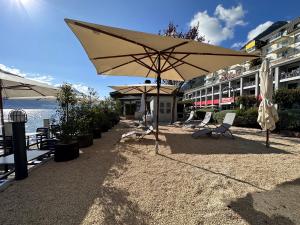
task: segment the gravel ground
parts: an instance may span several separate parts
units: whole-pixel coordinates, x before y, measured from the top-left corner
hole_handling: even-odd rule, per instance
[[[31,172],[28,178],[22,181],[14,182],[0,194],[0,225],[40,224],[44,225],[51,224],[126,224],[130,225],[139,224],[276,224],[292,225],[300,223],[300,140],[271,135],[271,148],[266,149],[264,145],[264,134],[255,129],[233,128],[233,132],[237,136],[234,140],[224,137],[205,137],[195,140],[190,137],[192,131],[170,126],[161,126],[159,155],[154,155],[154,136],[151,135],[140,141],[128,140],[118,143],[121,134],[131,129],[129,121],[123,121],[111,131],[104,133],[102,138],[95,141],[93,146],[83,149],[79,158],[70,162],[58,163],[50,161]]]

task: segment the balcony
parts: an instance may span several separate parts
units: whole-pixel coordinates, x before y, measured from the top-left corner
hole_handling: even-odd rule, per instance
[[[244,82],[244,87],[248,87],[253,86],[255,85],[255,81],[247,81],[249,82]]]
[[[281,72],[280,75],[280,79],[287,79],[295,77],[299,77],[300,75],[300,66],[299,68],[294,70],[290,72]]]

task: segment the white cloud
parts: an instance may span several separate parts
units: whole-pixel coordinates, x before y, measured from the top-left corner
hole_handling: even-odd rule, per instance
[[[74,88],[81,93],[86,94],[86,96],[89,92],[88,91],[89,87],[83,84],[72,84],[73,88]]]
[[[221,5],[219,5],[216,7],[215,14],[219,19],[225,21],[227,27],[232,27],[238,25],[246,25],[246,21],[245,23],[243,20],[245,13],[246,13],[241,4],[237,5],[239,6],[228,8],[230,9],[226,9]]]
[[[258,35],[264,31],[268,28],[274,23],[270,21],[266,21],[266,22],[259,25],[250,31],[249,31],[247,36],[247,40],[243,42],[236,42],[233,44],[232,44],[231,48],[234,48],[239,49],[249,42],[251,40],[252,40]]]
[[[51,85],[53,80],[54,80],[54,77],[50,75],[44,75],[36,73],[28,73],[24,72],[19,69],[13,67],[5,66],[7,65],[0,64],[0,68],[1,70],[9,72],[13,74],[28,78],[29,79],[44,83]]]
[[[251,40],[264,31],[274,23],[270,21],[268,21],[259,25],[255,28],[250,31],[247,36],[247,40],[249,41]]]
[[[232,44],[231,48],[234,48],[239,49],[244,46],[245,43],[243,42],[237,42],[233,44]]]
[[[241,4],[237,5],[239,6],[229,8],[227,9],[220,5],[217,6],[214,13],[214,16],[210,16],[206,11],[196,13],[193,18],[188,25],[193,26],[199,26],[199,35],[204,35],[206,40],[213,44],[220,44],[222,41],[230,39],[234,37],[234,30],[236,26],[241,26],[246,24],[243,19],[245,14],[246,13]]]

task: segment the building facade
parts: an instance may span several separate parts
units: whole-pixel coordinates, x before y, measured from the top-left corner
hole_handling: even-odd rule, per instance
[[[273,76],[274,90],[281,88],[300,88],[300,17],[288,23],[276,23],[277,26],[271,31],[258,36],[243,47],[242,51],[259,54],[265,57],[269,58]],[[205,79],[205,85],[184,91],[184,100],[194,100],[194,106],[198,108],[207,108],[211,107],[222,108],[227,108],[232,106],[237,96],[248,95],[253,95],[259,98],[260,97],[259,88],[259,71],[261,60],[253,60],[255,61],[245,63],[241,65],[234,65],[228,68],[225,68],[214,73],[208,74]]]

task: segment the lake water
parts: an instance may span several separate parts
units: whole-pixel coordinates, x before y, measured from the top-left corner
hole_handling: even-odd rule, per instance
[[[23,109],[27,114],[28,121],[27,122],[25,125],[26,132],[35,132],[37,127],[43,127],[43,119],[49,119],[53,116],[55,115],[55,109]],[[4,118],[7,120],[9,112],[13,109],[4,109]]]
[[[4,120],[8,119],[8,115],[11,110],[14,109],[20,109],[24,110],[27,114],[28,122],[25,124],[26,132],[35,132],[37,127],[43,127],[43,119],[49,119],[54,116],[55,118],[56,112],[57,104],[55,101],[45,100],[5,100],[4,103]]]

